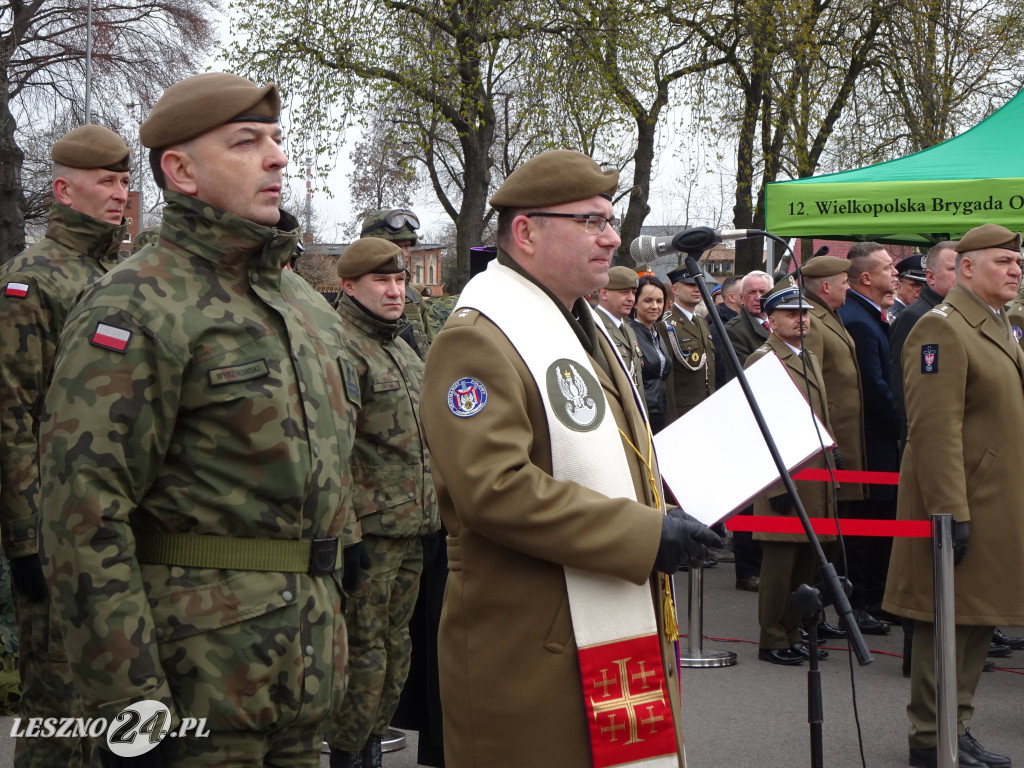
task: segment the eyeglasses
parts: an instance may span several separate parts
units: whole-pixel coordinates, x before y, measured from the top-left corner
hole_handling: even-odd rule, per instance
[[[615,232],[619,232],[620,220],[614,217],[610,218],[597,214],[569,213],[543,212],[533,212],[525,214],[528,218],[539,217],[565,218],[576,220],[584,223],[584,231],[589,234],[595,234],[604,232],[606,226],[610,224]]]
[[[388,212],[383,219],[362,230],[361,235],[364,235],[372,231],[383,228],[387,229],[390,233],[397,233],[405,229],[415,230],[419,228],[420,222],[418,218],[412,211],[405,209],[396,209]]]

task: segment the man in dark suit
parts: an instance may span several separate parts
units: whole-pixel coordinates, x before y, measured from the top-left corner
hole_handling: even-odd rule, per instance
[[[716,303],[714,308],[722,321],[723,325],[738,315],[741,308],[741,295],[740,291],[741,277],[737,276],[731,276],[722,281],[718,295],[722,297],[721,302]],[[709,315],[708,319],[714,350],[715,372],[715,386],[716,390],[725,384],[727,380],[726,356],[723,344],[713,320]]]
[[[761,297],[767,294],[774,285],[771,276],[761,271],[753,271],[744,276],[741,283],[741,311],[727,323],[726,330],[735,349],[737,358],[742,365],[747,358],[768,339],[769,335],[767,315],[761,309]],[[726,381],[735,377],[736,373],[726,357],[727,368]]]
[[[899,413],[900,439],[901,445],[906,440],[907,429],[903,382],[903,369],[901,357],[904,343],[911,329],[921,317],[941,302],[955,282],[956,241],[942,241],[931,247],[925,258],[925,285],[917,299],[891,323],[889,335],[890,357],[890,379],[897,409]]]
[[[892,258],[883,245],[875,242],[861,242],[851,247],[847,257],[851,263],[848,275],[850,286],[846,302],[837,310],[848,332],[854,341],[859,370],[862,378],[864,427],[867,471],[897,472],[899,468],[898,444],[899,418],[890,380],[889,357],[889,327],[884,314],[893,301],[896,273]],[[850,537],[845,540],[847,553],[848,575],[854,586],[850,599],[859,626],[864,633],[885,634],[889,628],[872,614],[880,609],[892,541],[883,537]],[[896,487],[889,485],[868,485],[868,498],[850,503],[850,515],[855,518],[894,519],[896,511]]]

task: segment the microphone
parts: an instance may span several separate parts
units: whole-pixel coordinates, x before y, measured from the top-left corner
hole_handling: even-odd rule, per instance
[[[704,251],[726,240],[735,240],[764,235],[763,231],[754,229],[734,230],[717,230],[706,227],[697,227],[682,230],[671,237],[640,236],[630,244],[630,254],[636,263],[649,263],[659,256],[671,253]]]
[[[826,255],[829,253],[830,249],[827,245],[823,245],[814,252],[810,258],[813,258]]]

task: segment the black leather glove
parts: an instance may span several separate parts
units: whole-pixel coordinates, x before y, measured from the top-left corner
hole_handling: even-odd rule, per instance
[[[792,513],[794,508],[789,492],[778,496],[769,497],[768,501],[770,509],[777,514],[788,515]]]
[[[701,563],[707,556],[707,547],[720,548],[724,545],[720,538],[711,529],[688,515],[679,508],[673,508],[663,517],[661,540],[654,566],[655,570],[669,574],[675,573],[683,566],[694,562]]]
[[[838,448],[839,447],[833,447],[832,451],[832,455],[835,469],[840,470],[844,468],[842,457]]]
[[[118,756],[106,749],[98,747],[94,751],[102,768],[161,768],[163,763],[162,758],[162,750],[163,744],[162,742],[149,751],[139,756],[127,757]],[[148,738],[142,734],[137,734],[137,738]]]
[[[14,584],[19,593],[23,595],[32,603],[41,603],[47,598],[49,594],[42,568],[39,554],[22,556],[10,558],[11,575]]]
[[[343,550],[343,563],[342,586],[347,594],[355,594],[362,580],[364,572],[371,564],[362,541],[353,544]]]
[[[441,548],[444,544],[441,531],[432,533],[426,534],[421,537],[423,553],[423,568],[425,569],[435,561]]]
[[[959,564],[965,556],[968,546],[970,527],[970,523],[966,521],[964,522],[954,522],[953,529],[953,558],[954,564]]]

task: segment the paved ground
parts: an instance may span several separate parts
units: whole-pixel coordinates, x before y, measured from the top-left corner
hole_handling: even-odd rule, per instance
[[[735,591],[733,566],[724,564],[705,572],[705,649],[734,650],[738,655],[737,666],[713,669],[686,669],[682,672],[684,725],[689,768],[791,768],[811,765],[806,708],[807,667],[780,667],[757,660],[756,594]],[[830,658],[821,664],[825,715],[823,730],[825,765],[829,768],[902,768],[907,765],[905,708],[909,683],[901,675],[902,633],[896,627],[888,637],[867,637],[876,660],[866,667],[850,666],[845,645],[830,645]],[[982,677],[978,692],[973,732],[985,746],[1011,756],[1017,765],[1024,765],[1024,715],[1021,704],[1024,687],[1024,652],[1018,652]],[[406,749],[384,755],[385,768],[415,767],[416,734],[408,734]],[[0,768],[12,765],[11,719],[0,719]],[[687,575],[677,576],[681,630],[686,631]],[[854,702],[860,721],[864,758],[861,762]],[[1024,635],[1024,628],[1002,628],[1010,634]],[[321,766],[329,766],[325,755]]]

